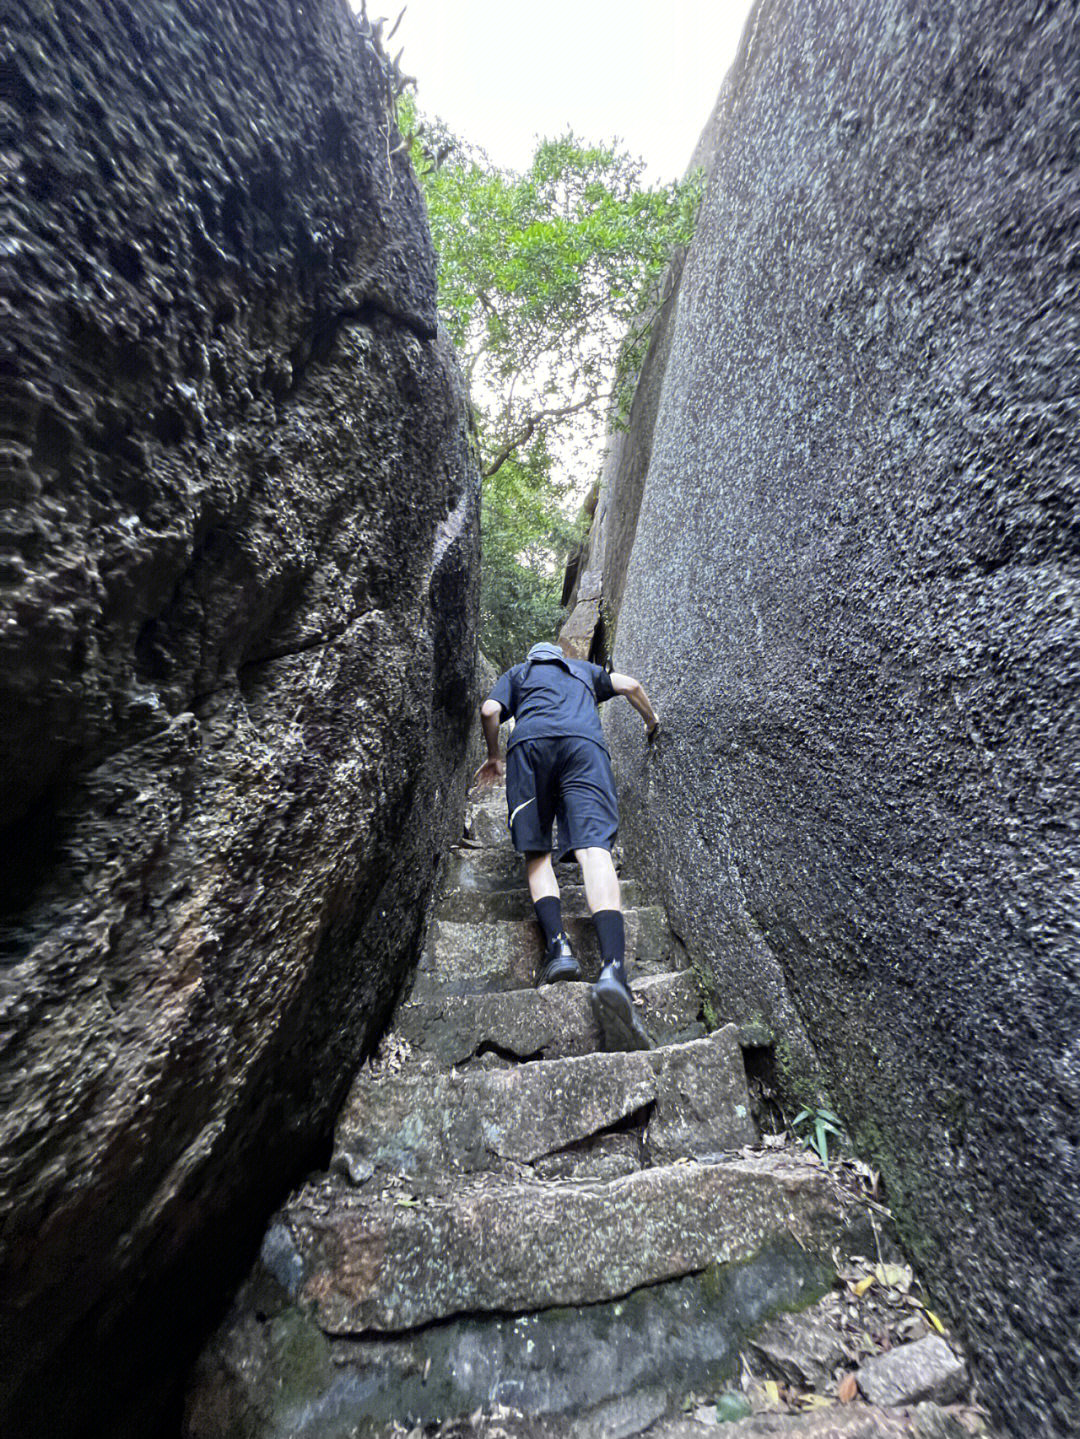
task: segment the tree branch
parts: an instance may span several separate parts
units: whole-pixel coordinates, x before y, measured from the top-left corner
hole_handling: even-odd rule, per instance
[[[589,394],[573,404],[538,411],[529,417],[518,433],[507,440],[495,454],[489,465],[482,472],[483,478],[491,478],[513,454],[531,439],[541,426],[567,418],[594,404],[610,400],[613,394],[609,391]]]

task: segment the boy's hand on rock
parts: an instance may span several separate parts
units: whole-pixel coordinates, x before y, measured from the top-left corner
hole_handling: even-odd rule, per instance
[[[486,787],[496,784],[505,777],[505,764],[503,760],[498,758],[488,758],[478,769],[474,777],[474,782],[482,787]]]

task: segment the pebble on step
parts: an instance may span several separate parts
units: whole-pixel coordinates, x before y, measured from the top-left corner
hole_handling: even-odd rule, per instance
[[[960,1397],[967,1381],[965,1363],[955,1355],[944,1339],[937,1335],[929,1335],[923,1339],[900,1346],[867,1361],[856,1373],[860,1391],[872,1402],[887,1407],[911,1404],[927,1399],[946,1404]]]
[[[835,1368],[844,1361],[845,1353],[842,1333],[829,1317],[812,1310],[797,1314],[782,1314],[773,1319],[748,1341],[748,1347],[763,1360],[778,1378],[801,1389],[815,1389],[824,1393],[832,1388]]]

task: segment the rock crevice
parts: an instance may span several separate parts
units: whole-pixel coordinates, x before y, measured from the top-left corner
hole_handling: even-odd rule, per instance
[[[473,804],[468,829],[486,838],[456,852],[436,907],[439,920],[469,900],[471,943],[445,929],[431,943],[451,951],[443,985],[400,1005],[377,1055],[359,1071],[338,1120],[330,1173],[310,1176],[274,1218],[253,1271],[195,1370],[187,1407],[186,1439],[343,1439],[347,1435],[391,1436],[421,1424],[479,1435],[623,1437],[654,1432],[654,1420],[691,1409],[717,1419],[695,1396],[737,1381],[755,1401],[728,1392],[741,1415],[758,1408],[765,1433],[797,1435],[804,1427],[752,1374],[780,1374],[792,1387],[791,1408],[808,1399],[828,1409],[836,1436],[881,1433],[923,1439],[906,1408],[909,1393],[949,1400],[963,1388],[963,1367],[942,1340],[890,1349],[891,1365],[860,1371],[896,1412],[836,1400],[835,1383],[853,1356],[837,1320],[846,1307],[837,1292],[822,1298],[838,1255],[863,1231],[858,1198],[781,1138],[759,1145],[736,1026],[703,1034],[692,974],[676,968],[636,980],[643,1018],[658,1042],[653,1050],[602,1052],[583,983],[487,989],[486,951],[505,951],[508,896],[525,897],[524,876],[506,841],[504,795]],[[655,965],[666,947],[656,929],[640,931],[635,965]],[[527,1060],[493,1038],[548,1035]],[[813,1310],[776,1319],[748,1350],[745,1333],[779,1309]],[[953,1418],[935,1408],[931,1420],[948,1427]]]

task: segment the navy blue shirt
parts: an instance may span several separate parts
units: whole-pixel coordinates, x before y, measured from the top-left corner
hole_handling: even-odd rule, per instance
[[[501,706],[501,722],[513,716],[516,722],[507,749],[522,740],[573,735],[590,739],[607,749],[597,706],[615,695],[609,674],[599,665],[577,659],[527,661],[513,667],[499,678],[489,697]]]

